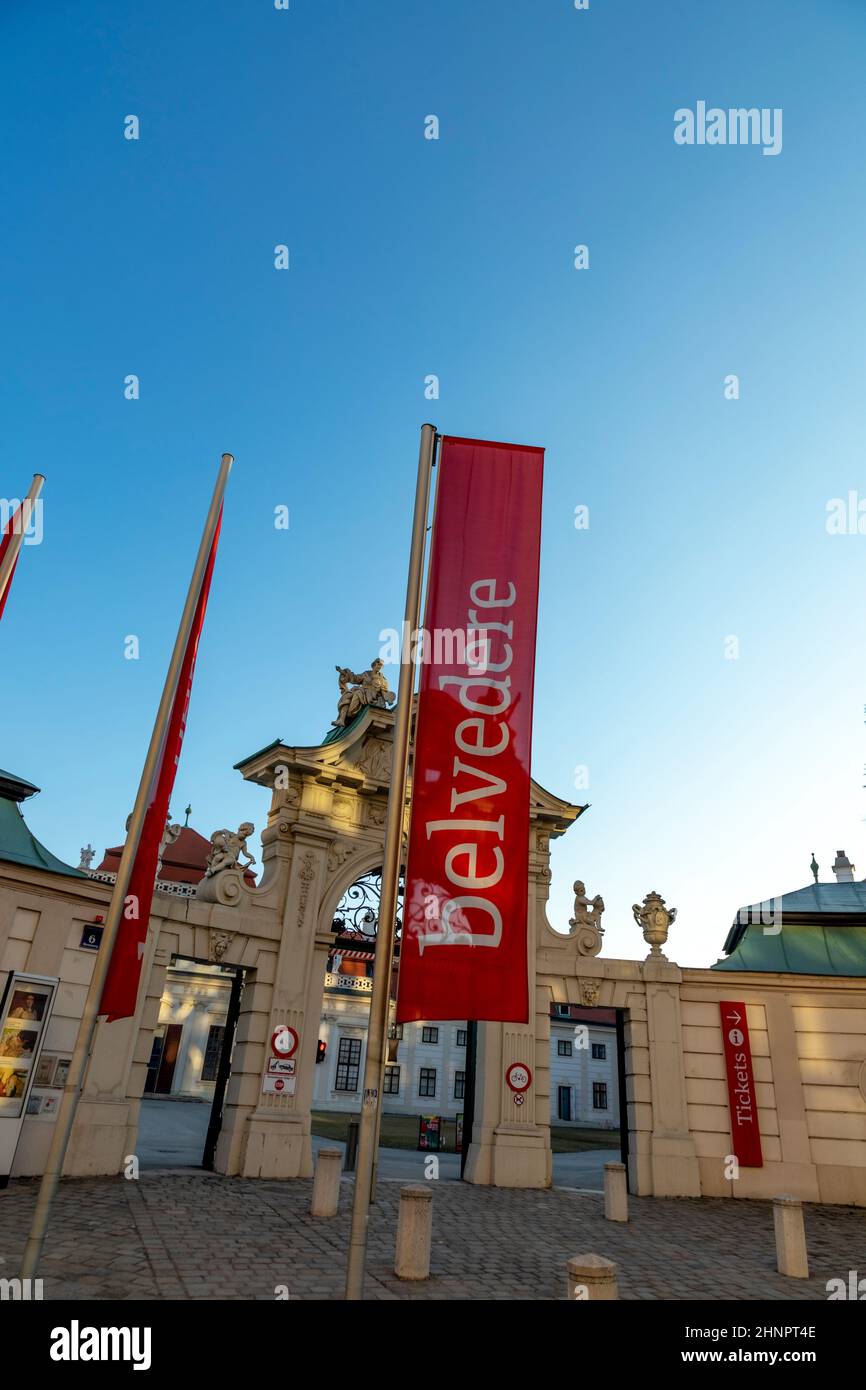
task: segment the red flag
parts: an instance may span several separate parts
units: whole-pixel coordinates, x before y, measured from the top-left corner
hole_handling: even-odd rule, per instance
[[[413,797],[400,958],[397,1020],[450,1019],[528,1022],[527,931],[530,766],[540,538],[543,449],[446,437],[441,444],[436,511],[433,529],[413,772]]]
[[[19,505],[9,522],[6,528],[0,537],[0,563],[1,563],[11,544],[15,529],[21,515],[21,509]],[[0,597],[0,619],[2,617],[8,597],[18,560],[17,555],[9,577],[8,583],[3,593]]]
[[[221,508],[200,590],[164,741],[157,763],[139,844],[125,899],[125,906],[109,967],[99,1011],[111,1021],[134,1015],[143,955],[152,902],[159,855],[184,735],[199,640],[202,630],[221,525]]]

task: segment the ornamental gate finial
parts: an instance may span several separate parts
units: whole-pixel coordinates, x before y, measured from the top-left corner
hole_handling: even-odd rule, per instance
[[[641,907],[635,903],[632,908],[635,920],[642,929],[644,939],[651,948],[649,959],[668,959],[660,948],[666,943],[669,929],[677,915],[677,909],[668,909],[665,905],[665,900],[654,890],[646,896]]]

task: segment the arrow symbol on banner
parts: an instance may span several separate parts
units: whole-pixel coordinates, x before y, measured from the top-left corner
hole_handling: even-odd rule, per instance
[[[726,1015],[726,1019],[733,1020],[735,1024],[739,1024],[741,1020],[741,1015],[737,1011],[733,1011],[733,1012]]]

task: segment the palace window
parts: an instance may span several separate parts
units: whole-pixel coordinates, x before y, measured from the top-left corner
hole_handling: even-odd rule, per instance
[[[599,1110],[605,1110],[608,1108],[607,1087],[606,1083],[595,1082],[593,1085],[593,1108]]]
[[[419,1096],[424,1097],[436,1097],[436,1078],[437,1074],[435,1068],[421,1068],[419,1080]]]
[[[592,1059],[597,1060],[606,1060],[606,1044],[596,1043],[591,1044],[591,1051]]]
[[[571,1040],[563,1040],[561,1039],[557,1041],[557,1056],[569,1057],[573,1055],[573,1046]]]
[[[461,1100],[465,1098],[465,1071],[457,1071],[455,1074],[454,1089],[454,1100]]]
[[[225,1033],[225,1025],[212,1025],[209,1029],[201,1075],[201,1081],[216,1081],[220,1057],[222,1050]]]
[[[422,1036],[421,1041],[425,1044],[434,1044],[438,1043],[439,1037],[439,1031],[438,1027],[426,1026],[422,1026]]]
[[[384,1093],[394,1095],[399,1094],[400,1084],[400,1073],[401,1069],[399,1065],[389,1065],[385,1067],[384,1086]]]
[[[358,1088],[361,1048],[361,1040],[352,1038],[341,1038],[339,1044],[335,1084],[336,1091],[356,1092]]]

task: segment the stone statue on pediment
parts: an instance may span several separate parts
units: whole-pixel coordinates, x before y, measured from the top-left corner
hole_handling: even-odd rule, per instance
[[[337,667],[340,694],[338,704],[337,718],[332,723],[334,727],[346,727],[364,708],[371,707],[385,708],[396,700],[396,695],[389,689],[387,679],[382,673],[384,662],[378,657],[367,671],[357,674],[349,668]]]
[[[254,824],[244,821],[235,832],[225,829],[215,831],[210,837],[211,849],[205,872],[205,877],[212,877],[226,869],[238,869],[243,872],[257,861],[249,852],[246,842],[248,836],[254,832]],[[247,860],[243,866],[240,861],[241,855]]]
[[[604,930],[601,925],[601,919],[605,909],[604,901],[600,895],[596,895],[591,901],[588,896],[583,881],[578,880],[574,884],[574,916],[569,921],[570,935],[577,938],[578,950],[580,954],[592,956],[600,952]]]

